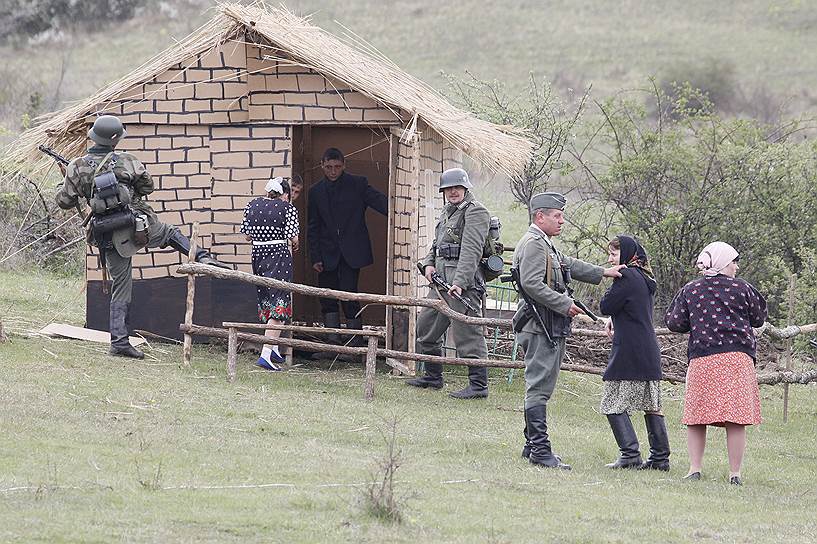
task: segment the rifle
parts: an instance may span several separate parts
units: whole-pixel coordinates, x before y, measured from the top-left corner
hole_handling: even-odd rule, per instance
[[[39,145],[37,150],[39,150],[52,158],[58,162],[66,166],[68,165],[70,161],[49,147],[43,145]]]
[[[435,272],[431,275],[432,283],[448,292],[452,287],[452,285],[445,281],[439,273]],[[479,315],[479,310],[472,305],[467,299],[455,293],[449,293],[453,298],[461,303],[465,306],[467,315],[469,311]],[[424,270],[425,266],[420,262],[416,263],[421,275],[425,275]]]
[[[544,330],[547,339],[552,348],[557,346],[551,335],[549,330],[544,321],[538,307],[535,302],[521,286],[518,268],[512,267],[510,270],[511,274],[500,276],[500,281],[504,283],[512,282],[514,288],[522,297],[526,303],[525,310],[528,314],[529,319],[534,319],[537,324]]]
[[[567,295],[572,299],[574,304],[584,312],[592,321],[596,322],[601,319],[593,313],[584,303],[573,296],[574,290],[570,285],[572,280],[570,266],[562,265],[562,269],[564,280],[564,285]]]
[[[58,153],[51,148],[40,144],[42,145],[38,145],[38,150],[49,156],[59,163],[67,167],[70,162],[69,160]],[[86,216],[79,204],[77,201],[76,207],[78,214],[83,220],[82,226],[85,227],[91,219],[91,214]]]

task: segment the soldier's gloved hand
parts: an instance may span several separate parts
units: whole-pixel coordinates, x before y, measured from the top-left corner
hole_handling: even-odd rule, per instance
[[[616,265],[611,267],[604,269],[603,276],[605,277],[616,278],[623,277],[620,271],[622,268],[626,268],[626,265]]]
[[[568,311],[568,315],[572,318],[580,314],[584,313],[579,307],[574,304],[572,304]]]
[[[436,269],[433,265],[429,265],[425,267],[424,271],[424,275],[428,282],[432,284],[432,276],[435,272],[436,274]]]
[[[459,296],[463,295],[462,294],[462,288],[456,285],[452,285],[448,292],[449,295],[453,295],[455,294]]]

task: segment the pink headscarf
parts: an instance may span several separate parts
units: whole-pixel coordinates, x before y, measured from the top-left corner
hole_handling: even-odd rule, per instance
[[[703,275],[708,276],[715,276],[719,274],[732,262],[740,255],[731,245],[724,242],[716,241],[708,245],[702,250],[697,259],[696,265]]]

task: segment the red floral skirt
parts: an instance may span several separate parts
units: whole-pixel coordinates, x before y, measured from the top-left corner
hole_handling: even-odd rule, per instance
[[[712,425],[723,426],[726,422],[741,425],[753,425],[761,423],[759,391],[753,360],[749,355],[741,352],[730,352],[691,359],[687,372],[682,423],[686,425]]]

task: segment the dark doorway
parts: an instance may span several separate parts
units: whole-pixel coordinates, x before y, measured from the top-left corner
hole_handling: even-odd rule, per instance
[[[294,279],[297,283],[317,285],[317,274],[312,268],[309,257],[307,231],[308,190],[322,179],[323,173],[320,167],[320,160],[323,153],[328,147],[336,147],[346,155],[346,171],[352,174],[366,176],[371,186],[387,195],[389,184],[389,135],[387,127],[355,127],[298,125],[293,127],[293,176],[300,175],[304,181],[304,190],[301,197],[295,203],[299,213],[301,228],[301,250],[294,257]],[[370,209],[365,214],[372,245],[374,264],[361,270],[359,285],[360,292],[386,294],[387,218]],[[318,322],[322,320],[317,298],[294,294],[294,321]],[[370,306],[363,311],[364,323],[372,325],[385,325],[385,308],[381,306]]]

